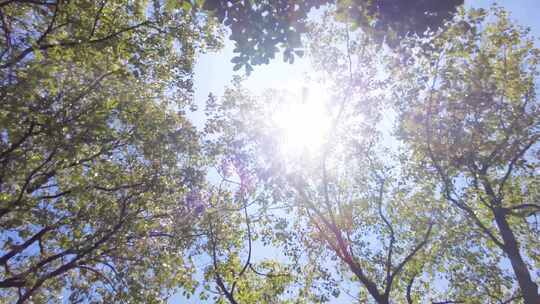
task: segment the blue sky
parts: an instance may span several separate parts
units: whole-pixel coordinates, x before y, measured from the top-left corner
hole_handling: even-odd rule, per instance
[[[233,56],[233,46],[231,42],[227,41],[224,48],[218,52],[201,55],[195,67],[195,99],[198,104],[203,105],[209,93],[220,97],[235,74],[232,69],[233,66],[230,61]],[[304,81],[304,75],[310,71],[308,59],[297,59],[293,65],[285,63],[279,57],[267,65],[255,67],[254,71],[248,78],[244,84],[254,92],[259,92],[267,88],[285,87],[295,83],[301,88]],[[521,25],[530,27],[533,36],[540,37],[540,0],[511,0],[501,1],[478,0],[474,1],[466,1],[466,7],[481,7],[486,8],[496,3],[510,11],[512,19],[516,21]],[[181,304],[201,303],[196,297],[189,300],[177,295],[170,299],[169,304]],[[196,123],[200,123],[202,115],[196,112],[193,117]],[[334,303],[349,303],[352,299],[344,297]]]

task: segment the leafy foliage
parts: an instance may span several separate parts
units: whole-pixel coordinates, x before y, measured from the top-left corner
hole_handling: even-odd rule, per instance
[[[408,35],[422,35],[428,29],[435,30],[454,14],[458,6],[463,4],[463,0],[441,1],[435,1],[417,0],[413,1],[363,0],[310,0],[306,1],[272,0],[257,1],[205,0],[203,9],[213,12],[218,21],[223,23],[230,28],[231,33],[229,38],[235,42],[235,52],[239,54],[233,60],[235,70],[245,67],[247,74],[253,70],[252,65],[267,64],[279,51],[280,46],[283,50],[283,61],[293,63],[295,56],[303,56],[304,52],[301,42],[302,36],[308,32],[307,22],[309,13],[313,10],[326,5],[335,5],[338,9],[340,19],[347,23],[352,22],[381,42],[385,39],[390,45],[397,45],[401,39]]]
[[[0,295],[9,302],[60,302],[64,294],[70,301],[125,302],[132,301],[150,303],[162,302],[179,285],[191,290],[194,284],[191,280],[192,264],[183,251],[190,245],[190,225],[199,213],[186,197],[202,185],[203,175],[198,135],[182,110],[190,103],[192,64],[197,50],[218,45],[211,24],[179,9],[165,7],[160,2],[134,1],[127,5],[122,1],[66,1],[50,2],[8,1],[1,4],[3,25],[2,44],[7,46],[1,54],[0,163],[0,226],[2,230],[0,257]]]
[[[385,40],[390,46],[397,46],[402,39],[408,36],[415,35],[422,36],[431,31],[435,31],[439,28],[454,15],[458,7],[464,3],[464,0],[439,1],[420,0],[414,1],[407,1],[377,0],[373,1],[355,0],[339,1],[338,8],[343,18],[347,18],[372,36],[379,42]]]
[[[539,302],[538,287],[532,271],[538,268],[538,248],[534,244],[539,232],[531,220],[540,210],[534,194],[538,179],[538,150],[540,115],[536,93],[536,85],[540,52],[535,46],[526,29],[514,25],[502,9],[492,8],[493,21],[486,21],[487,12],[482,11],[461,12],[460,17],[445,30],[430,39],[415,60],[409,62],[409,68],[400,91],[401,123],[401,134],[410,146],[426,175],[439,181],[442,193],[452,206],[462,211],[464,215],[486,239],[486,247],[499,249],[509,260],[525,303]],[[495,298],[503,298],[504,294],[499,294]]]

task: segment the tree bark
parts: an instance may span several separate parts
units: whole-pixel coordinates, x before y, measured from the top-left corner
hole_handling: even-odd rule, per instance
[[[523,297],[525,304],[540,304],[540,295],[538,292],[538,286],[532,279],[529,270],[520,253],[519,244],[514,234],[509,225],[505,215],[501,208],[495,211],[495,220],[501,236],[503,240],[504,250],[509,259],[514,272],[517,278]]]

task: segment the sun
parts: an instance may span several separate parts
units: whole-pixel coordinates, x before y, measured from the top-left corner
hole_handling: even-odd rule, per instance
[[[303,156],[309,154],[311,155],[322,150],[323,145],[328,141],[331,122],[331,116],[328,111],[327,106],[329,101],[328,96],[322,89],[314,86],[304,86],[301,90],[301,97],[296,94],[292,94],[291,98],[287,100],[273,113],[272,118],[278,129],[279,139],[283,151],[290,156]]]

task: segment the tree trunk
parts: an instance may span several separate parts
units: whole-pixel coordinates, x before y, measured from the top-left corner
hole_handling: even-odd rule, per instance
[[[540,304],[540,297],[537,284],[532,279],[529,271],[520,253],[520,248],[517,240],[507,221],[506,216],[502,211],[496,210],[495,215],[495,220],[501,236],[502,236],[504,248],[503,249],[510,261],[514,272],[517,278],[523,297],[525,304]]]

